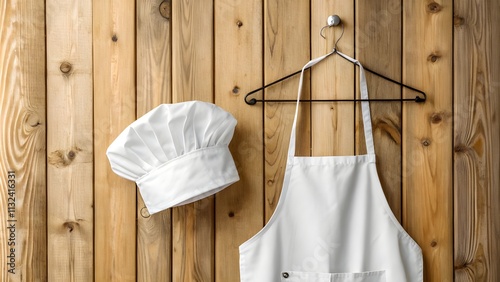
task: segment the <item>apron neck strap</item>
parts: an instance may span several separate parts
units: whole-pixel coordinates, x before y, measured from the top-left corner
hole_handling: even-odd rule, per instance
[[[359,76],[361,99],[366,100],[368,99],[368,90],[363,66],[356,60],[334,49],[333,51],[322,56],[309,61],[302,69],[299,82],[297,100],[295,114],[292,128],[288,153],[288,160],[291,161],[295,155],[296,132],[296,128],[298,116],[300,99],[303,86],[304,71],[309,68],[320,62],[331,55],[337,53],[346,59],[359,66],[360,69]],[[370,111],[369,102],[365,101],[361,102],[362,114],[364,129],[366,146],[368,155],[375,154],[372,131],[372,127]]]

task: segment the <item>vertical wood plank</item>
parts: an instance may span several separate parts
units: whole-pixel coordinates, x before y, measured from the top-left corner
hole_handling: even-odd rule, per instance
[[[215,0],[215,102],[221,107],[232,113],[238,122],[234,136],[230,145],[230,149],[236,164],[241,180],[216,195],[216,226],[215,267],[216,281],[239,281],[239,245],[252,236],[262,227],[264,221],[263,168],[262,110],[261,105],[250,106],[244,103],[242,95],[262,85],[262,65],[263,51],[262,15],[263,5],[262,1],[226,0]]]
[[[401,80],[401,31],[402,25],[401,18],[401,0],[380,1],[358,0],[356,4],[356,58],[367,68],[399,81]],[[381,183],[390,206],[396,217],[401,221],[401,137],[402,133],[401,124],[401,103],[395,102],[372,102],[370,106],[372,119],[375,150],[377,157],[377,168]],[[400,86],[382,79],[365,71],[368,86],[369,98],[387,98],[398,99],[401,95]],[[366,154],[366,146],[361,113],[361,104],[358,102],[356,110],[356,154]],[[357,86],[359,83],[359,68],[356,75]],[[359,87],[356,88],[359,96]]]
[[[172,102],[180,102],[192,100],[199,100],[213,103],[214,96],[213,89],[214,82],[213,67],[213,0],[204,0],[202,1],[172,1],[172,49],[173,53],[172,68]],[[215,229],[214,216],[214,196],[180,207],[173,208],[173,281],[214,281],[214,235]]]
[[[47,44],[47,149],[48,153],[47,162],[48,270],[48,281],[91,281],[93,277],[93,122],[92,61],[92,3],[87,1],[73,2],[51,0],[46,2]]]
[[[453,256],[452,163],[452,47],[452,14],[453,6],[451,0],[440,1],[405,1],[403,7],[403,82],[415,86],[429,94],[426,104],[403,104],[403,127],[405,131],[403,135],[403,220],[404,226],[422,248],[424,259],[424,281],[453,281]]]
[[[454,178],[455,250],[454,255],[455,281],[498,281],[500,277],[500,253],[498,241],[500,237],[500,199],[499,195],[500,179],[498,172],[500,168],[500,134],[498,116],[500,109],[500,56],[497,50],[500,45],[500,17],[500,5],[495,1],[471,1],[455,0],[454,5],[454,91],[455,95],[454,104]]]
[[[265,2],[264,13],[264,28],[265,32],[264,41],[264,80],[266,84],[301,69],[303,65],[309,61],[310,48],[309,39],[309,22],[310,10],[309,1],[270,0]],[[266,222],[270,219],[277,205],[281,192],[286,164],[290,134],[295,112],[295,103],[267,103],[263,105],[265,112],[264,128],[265,136],[265,214]],[[310,155],[310,124],[309,103],[302,103],[297,131],[297,154],[304,155]],[[298,76],[265,91],[265,99],[297,99]],[[308,99],[308,89],[303,89],[302,98]]]
[[[0,5],[0,128],[1,135],[0,152],[0,178],[1,182],[0,207],[0,229],[1,281],[47,281],[46,218],[46,121],[45,108],[46,104],[45,77],[45,12],[44,1],[28,0],[2,1]]]
[[[171,1],[155,0],[136,0],[137,34],[136,44],[137,48],[137,100],[136,105],[138,118],[160,104],[171,102],[171,13]],[[164,211],[150,216],[139,193],[137,194],[137,281],[166,282],[171,281],[172,268],[171,227],[171,210]]]
[[[312,137],[312,156],[343,155],[354,155],[354,103],[313,103],[311,111],[312,119],[311,133]],[[334,43],[341,35],[342,27],[328,28],[324,29],[325,40],[318,33],[325,24],[329,15],[336,14],[341,15],[345,30],[344,34],[338,45],[340,51],[352,57],[354,56],[354,5],[332,0],[324,1],[313,0],[311,6],[311,39],[312,57],[316,58],[329,52],[334,48]],[[354,89],[354,65],[336,56],[332,56],[315,66],[311,72],[311,91],[312,99],[353,99],[355,94]]]
[[[500,174],[496,173],[500,170],[500,148],[496,145],[500,143],[500,125],[497,117],[498,117],[500,110],[500,53],[495,51],[500,45],[500,17],[498,17],[500,10],[500,2],[496,1],[491,1],[492,6],[489,10],[491,14],[492,24],[491,34],[492,42],[491,52],[492,56],[490,72],[491,82],[489,90],[493,99],[491,103],[491,114],[488,122],[491,122],[491,138],[490,145],[491,152],[489,172],[490,178],[490,188],[488,196],[491,209],[492,220],[491,227],[487,227],[491,245],[490,249],[491,265],[490,271],[491,275],[490,281],[500,281],[500,243],[498,239],[500,236],[500,216],[500,200]]]
[[[109,145],[124,128],[134,121],[136,112],[135,71],[135,1],[131,0],[123,1],[97,1],[93,2],[93,42],[94,64],[94,156],[95,166],[94,201],[95,205],[94,252],[95,281],[136,281],[136,191],[134,183],[124,179],[113,173],[108,162],[105,152]]]

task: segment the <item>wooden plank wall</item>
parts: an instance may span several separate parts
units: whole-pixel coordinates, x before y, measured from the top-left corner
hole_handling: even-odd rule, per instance
[[[497,1],[438,0],[434,1],[372,0],[340,1],[296,0],[237,1],[229,0],[146,0],[106,1],[14,0],[0,2],[0,112],[1,116],[0,171],[0,281],[205,281],[220,282],[239,281],[238,246],[257,232],[271,217],[280,195],[294,105],[289,103],[244,104],[245,93],[301,68],[310,59],[329,52],[342,31],[340,27],[324,29],[325,40],[318,34],[328,15],[339,14],[346,29],[337,47],[343,52],[360,60],[366,67],[425,91],[429,95],[427,103],[371,103],[378,171],[388,200],[395,215],[424,251],[425,281],[500,281],[500,125],[498,118],[500,107],[500,5]],[[104,151],[124,127],[159,104],[195,100],[213,102],[232,113],[239,122],[230,146],[241,180],[215,196],[150,216],[134,184],[112,173]],[[353,103],[306,103],[301,104],[297,154],[308,156],[361,154],[366,151],[359,106]],[[358,95],[356,67],[334,56],[307,73],[303,95],[304,99],[352,98]],[[368,74],[368,85],[371,98],[413,97],[415,93]],[[270,99],[295,99],[298,75],[257,94]]]

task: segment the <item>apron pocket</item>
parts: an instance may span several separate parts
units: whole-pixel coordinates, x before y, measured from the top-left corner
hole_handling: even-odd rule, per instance
[[[354,273],[323,273],[305,272],[289,271],[285,271],[281,273],[281,281],[284,282],[385,282],[386,280],[385,270],[380,271],[374,271]]]

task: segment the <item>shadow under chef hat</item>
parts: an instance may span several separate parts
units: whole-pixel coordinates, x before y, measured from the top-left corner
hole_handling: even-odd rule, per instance
[[[149,112],[128,126],[113,142],[106,151],[113,171],[120,176],[136,182],[148,210],[152,214],[172,207],[190,203],[214,194],[240,179],[228,147],[233,135],[237,121],[232,115],[214,104],[197,101],[191,101],[174,104],[162,104]]]

